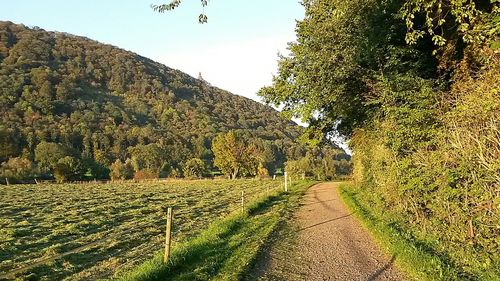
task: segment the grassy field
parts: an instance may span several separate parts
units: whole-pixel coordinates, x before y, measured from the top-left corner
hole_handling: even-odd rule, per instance
[[[223,281],[244,280],[255,280],[255,273],[254,263],[264,247],[268,246],[272,238],[279,234],[278,230],[287,222],[298,207],[301,199],[308,187],[315,183],[314,181],[297,181],[290,188],[288,192],[275,191],[260,197],[247,205],[244,211],[233,212],[228,216],[213,223],[204,231],[194,238],[182,243],[178,243],[173,249],[171,258],[167,264],[162,263],[161,251],[155,257],[121,277],[120,281],[154,281],[159,280],[184,281],[194,281],[217,280]]]
[[[0,279],[19,277],[23,279],[42,280],[83,280],[114,277],[153,257],[162,247],[165,224],[165,207],[174,206],[174,227],[173,231],[174,245],[195,236],[207,228],[209,224],[235,210],[240,208],[241,191],[245,191],[245,201],[250,202],[269,189],[280,188],[281,181],[259,180],[202,180],[198,181],[170,181],[150,183],[99,184],[29,185],[0,186]]]

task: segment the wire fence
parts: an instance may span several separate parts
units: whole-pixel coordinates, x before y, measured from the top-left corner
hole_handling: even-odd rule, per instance
[[[83,252],[108,246],[116,237],[117,231],[121,237],[131,234],[140,233],[144,228],[156,226],[157,230],[148,233],[149,237],[146,242],[138,245],[132,249],[134,253],[140,253],[140,255],[135,256],[120,263],[115,267],[111,269],[105,269],[94,273],[91,279],[108,278],[125,271],[143,262],[157,253],[162,249],[162,239],[165,235],[165,225],[166,221],[165,217],[159,219],[153,222],[137,223],[132,216],[131,220],[117,227],[112,227],[93,234],[97,237],[102,237],[91,242],[73,248],[61,253],[28,260],[24,263],[20,264],[18,263],[16,268],[11,268],[2,274],[2,271],[8,268],[0,268],[0,279],[11,279],[27,273],[36,268],[62,259],[69,256],[83,253]],[[272,185],[266,185],[266,188],[257,192],[249,192],[241,191],[241,196],[236,196],[227,203],[222,203],[218,207],[226,210],[222,213],[226,215],[236,212],[241,212],[245,207],[259,200],[262,200],[280,190],[285,190],[285,183],[280,180],[275,180]],[[183,226],[174,224],[172,235],[174,238],[174,244],[182,241],[175,238],[181,236],[186,237],[192,237],[184,232],[190,232],[194,231],[187,226],[185,230]],[[120,253],[131,249],[122,248],[115,251],[116,256]],[[84,240],[89,237],[82,237],[71,241],[77,244],[82,239]],[[200,232],[204,229],[195,229],[196,234]],[[76,210],[78,211],[85,212],[84,208]],[[197,212],[197,209],[192,209],[191,212]]]
[[[68,180],[63,183],[66,184],[103,184],[144,183],[151,183],[170,182],[190,180],[203,180],[205,181],[227,179],[224,177],[216,176],[218,177],[206,177],[197,179],[197,178],[192,179],[184,178],[152,178],[130,179],[121,179],[117,180],[105,179],[99,179],[73,180]],[[28,184],[38,184],[42,185],[53,184],[62,184],[53,179],[49,179],[35,178],[13,181],[6,178],[0,178],[0,185],[15,185],[19,184],[23,185]],[[259,180],[254,178],[247,178],[247,180]]]

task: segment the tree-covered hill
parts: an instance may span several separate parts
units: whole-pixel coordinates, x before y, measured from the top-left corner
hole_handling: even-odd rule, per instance
[[[284,118],[273,108],[214,87],[203,81],[130,52],[85,38],[58,32],[48,32],[39,28],[31,28],[9,22],[0,22],[0,113],[2,117],[0,125],[0,163],[4,162],[4,166],[19,166],[36,164],[41,172],[50,170],[50,160],[44,159],[42,155],[58,155],[59,159],[68,156],[81,160],[78,165],[83,165],[88,176],[97,177],[107,176],[109,167],[117,160],[152,157],[155,168],[167,174],[174,170],[178,173],[189,159],[196,158],[203,159],[210,167],[214,161],[210,143],[218,133],[233,130],[258,140],[272,152],[274,168],[279,167],[288,159],[297,159],[306,155],[306,149],[295,141],[301,133],[300,127]],[[350,158],[341,150],[332,146],[339,160]]]

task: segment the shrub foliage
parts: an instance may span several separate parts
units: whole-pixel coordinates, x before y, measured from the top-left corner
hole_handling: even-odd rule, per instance
[[[350,1],[309,0],[303,3],[306,10],[306,17],[297,23],[297,42],[290,44],[291,55],[279,59],[279,72],[270,87],[265,87],[259,92],[266,101],[283,107],[289,115],[301,117],[313,126],[305,133],[312,138],[328,137],[334,130],[349,138],[354,155],[354,177],[369,204],[382,212],[392,212],[398,219],[396,223],[437,253],[450,265],[458,269],[464,279],[494,279],[500,275],[499,237],[500,171],[500,65],[498,17],[499,11],[498,1],[423,1],[419,0],[391,1],[362,0]],[[290,171],[302,172],[299,162],[291,162]]]

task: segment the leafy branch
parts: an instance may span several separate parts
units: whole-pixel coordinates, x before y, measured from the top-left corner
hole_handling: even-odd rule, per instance
[[[171,11],[175,9],[181,5],[182,1],[183,0],[171,0],[171,2],[169,3],[157,5],[153,4],[152,3],[151,8],[156,12],[163,13],[167,11]],[[199,14],[198,20],[200,24],[207,23],[208,19],[207,15],[205,14],[204,9],[208,4],[208,0],[201,0],[201,6],[203,7],[203,11]]]

